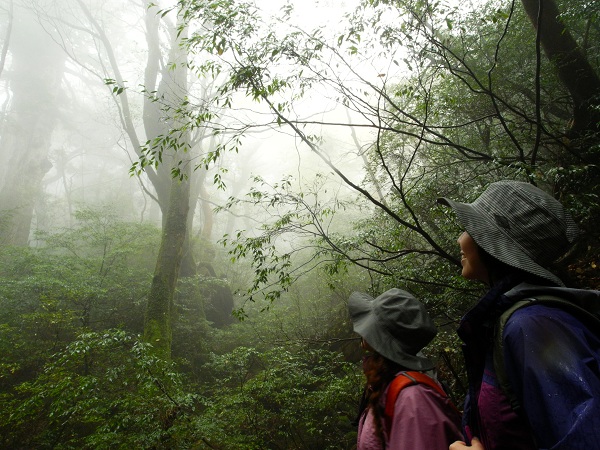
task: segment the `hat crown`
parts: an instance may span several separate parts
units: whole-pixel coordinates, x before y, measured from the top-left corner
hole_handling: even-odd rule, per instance
[[[407,292],[399,289],[392,289],[377,297],[373,302],[373,311],[378,320],[381,327],[385,328],[390,335],[395,338],[404,350],[411,355],[415,355],[433,339],[437,333],[437,329],[426,310],[423,304]]]
[[[385,292],[374,299],[366,293],[354,292],[348,300],[348,307],[354,330],[365,339],[376,352],[410,370],[428,370],[433,368],[434,363],[419,352],[437,335],[437,330],[424,305],[406,291],[395,288]]]
[[[519,246],[522,251],[538,264],[545,265],[550,263],[566,252],[578,236],[578,230],[573,220],[560,202],[542,190],[528,183],[513,181],[499,181],[492,184],[470,205],[491,223],[495,223],[499,230],[509,239]]]

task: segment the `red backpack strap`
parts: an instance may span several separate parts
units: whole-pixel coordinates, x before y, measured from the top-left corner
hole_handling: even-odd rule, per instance
[[[434,390],[444,398],[448,398],[448,395],[441,386],[428,375],[426,375],[422,372],[409,371],[411,372],[401,372],[391,381],[385,400],[385,421],[388,437],[392,430],[392,420],[394,417],[394,408],[396,405],[396,401],[401,390],[408,386],[411,386],[419,383],[428,386]],[[451,408],[460,416],[461,414],[452,401],[449,401]]]
[[[401,390],[408,386],[419,384],[423,384],[432,388],[438,392],[442,397],[446,398],[447,394],[439,384],[430,377],[424,373],[416,371],[409,371],[407,372],[402,372],[391,382],[386,397],[385,412],[388,434],[390,431],[390,425],[394,414],[395,402]]]

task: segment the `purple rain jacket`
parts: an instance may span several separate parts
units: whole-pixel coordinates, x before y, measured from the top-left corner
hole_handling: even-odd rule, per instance
[[[515,311],[506,324],[503,332],[504,358],[507,376],[521,406],[515,411],[511,408],[508,398],[499,387],[492,360],[492,343],[495,323],[500,314],[516,301],[544,294],[555,295],[567,300],[579,298],[600,302],[600,291],[534,286],[523,283],[502,294],[489,293],[464,317],[458,332],[465,343],[464,350],[469,380],[469,391],[465,405],[463,424],[467,440],[473,435],[480,438],[486,450],[549,449],[553,450],[600,449],[600,330],[591,330],[564,309],[538,304],[524,307]]]

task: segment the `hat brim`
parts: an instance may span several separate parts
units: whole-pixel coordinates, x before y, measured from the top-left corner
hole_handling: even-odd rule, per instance
[[[363,293],[355,292],[350,297],[348,301],[349,312],[353,323],[353,327],[354,331],[367,341],[370,346],[378,353],[386,358],[399,364],[406,369],[421,371],[430,370],[434,368],[434,362],[425,356],[415,355],[411,355],[404,350],[396,338],[389,333],[384,327],[379,326],[379,322],[373,310],[373,298],[368,295]]]
[[[450,207],[455,211],[458,221],[467,232],[480,247],[489,254],[500,261],[510,266],[527,272],[551,281],[559,286],[565,286],[562,281],[548,270],[531,259],[512,238],[505,234],[500,227],[493,223],[470,204],[458,202],[445,198],[437,198],[438,203]]]

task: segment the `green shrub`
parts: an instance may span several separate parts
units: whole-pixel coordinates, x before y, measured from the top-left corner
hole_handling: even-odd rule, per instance
[[[299,349],[295,351],[281,348],[261,353],[252,348],[240,347],[232,352],[221,356],[214,355],[211,362],[207,365],[212,377],[204,387],[205,408],[195,422],[196,431],[207,442],[220,448],[237,449],[332,449],[350,448],[355,442],[356,434],[351,422],[355,416],[362,383],[362,375],[353,364],[346,362],[340,354],[323,350]]]
[[[179,416],[193,404],[194,397],[183,393],[183,378],[174,369],[172,364],[153,357],[148,351],[148,345],[140,343],[136,337],[119,330],[82,334],[62,351],[52,356],[42,372],[32,381],[22,383],[10,394],[3,394],[4,407],[0,413],[1,448],[28,449],[83,449],[175,448],[170,443],[172,426]]]

